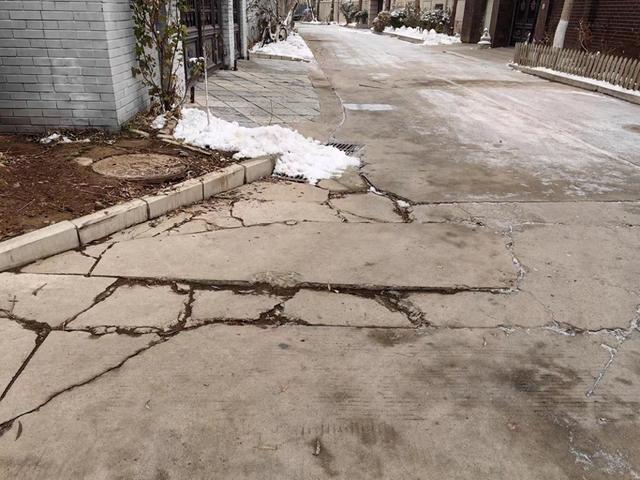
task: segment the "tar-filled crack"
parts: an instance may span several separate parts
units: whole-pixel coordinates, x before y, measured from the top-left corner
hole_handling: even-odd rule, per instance
[[[63,322],[62,327],[63,330],[67,328],[65,327],[72,322],[82,314],[91,309],[99,303],[103,301],[112,295],[118,287],[126,282],[126,280],[119,279],[114,282],[110,284],[107,288],[94,297],[94,298],[90,305],[75,314]]]
[[[192,213],[188,213],[189,216],[181,220],[176,221],[176,222],[166,229],[160,232],[155,233],[152,237],[156,237],[173,231],[192,221],[196,215],[196,213]],[[186,213],[182,210],[176,212],[172,212],[172,216],[175,216],[176,213]]]
[[[322,202],[322,205],[325,205],[335,213],[342,223],[348,223],[348,219],[344,216],[340,210],[336,208],[330,203],[331,199],[335,198],[339,198],[345,195],[341,194],[340,195],[333,193],[329,193],[329,197],[326,201]]]
[[[231,201],[229,205],[229,214],[231,218],[237,220],[243,227],[247,227],[246,226],[243,219],[234,215],[234,210],[236,202],[240,200],[236,198],[233,199],[231,199]]]
[[[411,218],[409,209],[401,207],[401,203],[408,205],[412,205],[412,202],[407,198],[399,195],[393,192],[386,191],[379,188],[375,185],[373,183],[364,173],[360,172],[360,176],[365,183],[369,186],[370,191],[372,191],[376,194],[387,198],[393,202],[395,213],[401,217],[404,223],[412,223],[413,219]]]
[[[608,371],[612,366],[617,355],[624,344],[634,331],[639,331],[640,319],[640,305],[638,305],[634,316],[628,328],[624,331],[616,330],[615,334],[618,344],[614,347],[604,343],[600,345],[609,352],[609,357],[605,364],[595,376],[593,384],[585,393],[586,398],[594,395],[596,389],[599,385]]]
[[[2,401],[9,391],[15,382],[24,370],[37,351],[48,335],[50,330],[41,326],[39,330],[34,330],[36,333],[35,343],[34,347],[13,376],[5,388],[0,395],[0,401]],[[0,437],[2,434],[2,425],[0,425]],[[47,327],[49,325],[43,324]]]
[[[116,242],[109,244],[98,256],[95,260],[95,261],[86,275],[87,277],[91,276],[93,272],[103,257],[111,248],[115,246],[117,242]]]
[[[507,238],[506,248],[511,255],[513,264],[516,269],[517,273],[516,279],[514,285],[513,290],[519,290],[522,282],[526,274],[526,270],[525,269],[517,257],[515,253],[515,242],[513,236],[513,230],[511,226],[510,226],[507,232],[504,233]]]
[[[157,340],[151,342],[146,346],[137,350],[132,354],[128,355],[117,364],[83,381],[69,386],[51,395],[43,402],[39,405],[12,418],[0,424],[0,437],[10,429],[16,420],[26,415],[36,412],[60,395],[93,382],[103,376],[123,366],[126,362],[155,346],[168,340],[171,337],[162,337]],[[9,389],[9,386],[2,395],[4,396]],[[18,374],[13,378],[17,378]]]

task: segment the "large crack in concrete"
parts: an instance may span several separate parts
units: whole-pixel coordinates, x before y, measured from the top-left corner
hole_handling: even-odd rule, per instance
[[[58,396],[75,389],[91,383],[103,376],[122,367],[126,362],[158,344],[163,343],[171,337],[164,337],[136,351],[132,354],[127,356],[119,363],[83,381],[71,385],[50,395],[46,400],[37,406],[10,419],[0,424],[0,438],[12,427],[14,422],[24,416],[38,411]],[[9,389],[7,388],[5,395]]]
[[[258,328],[275,328],[286,325],[338,328],[375,329],[395,329],[399,327],[373,326],[359,326],[310,324],[304,321],[290,318],[283,314],[283,304],[301,289],[277,289],[277,294],[284,299],[271,309],[262,313],[258,319],[216,319],[204,320],[198,324],[187,327],[186,323],[191,316],[195,287],[184,283],[178,284],[171,282],[172,287],[183,292],[188,291],[188,299],[176,325],[169,330],[157,332],[159,339],[127,356],[115,365],[81,382],[75,383],[52,394],[42,403],[36,407],[20,414],[0,425],[0,436],[10,429],[15,421],[24,416],[35,412],[63,393],[89,384],[103,376],[122,367],[126,362],[149,349],[168,340],[184,331],[188,331],[215,324],[252,326]],[[603,343],[602,346],[609,351],[610,357],[597,375],[592,386],[586,393],[586,397],[591,397],[612,365],[621,346],[632,333],[637,330],[640,317],[640,305],[628,329],[622,331],[618,329],[583,330],[575,328],[569,334],[563,330],[559,331],[548,326],[530,327],[511,325],[507,328],[503,326],[485,327],[446,327],[429,325],[424,318],[424,314],[407,299],[404,293],[392,291],[375,294],[367,290],[362,292],[352,290],[347,293],[375,299],[391,311],[400,311],[406,315],[412,326],[404,328],[435,330],[475,329],[494,330],[502,330],[506,336],[516,331],[547,330],[563,335],[575,336],[580,335],[609,334],[620,341],[615,348]],[[53,328],[45,323],[15,318],[11,319],[38,333],[34,348],[1,395],[0,400],[6,396],[50,332],[54,330],[66,331],[63,326]],[[101,334],[136,335],[149,332],[142,332],[139,327],[134,328],[119,328]],[[96,297],[96,304],[105,299],[115,288],[111,287]],[[274,294],[273,289],[263,287],[259,291]],[[153,281],[154,286],[164,282]],[[196,285],[201,290],[203,285]]]

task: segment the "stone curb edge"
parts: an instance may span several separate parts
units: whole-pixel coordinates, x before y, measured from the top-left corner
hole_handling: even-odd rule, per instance
[[[386,36],[390,36],[399,39],[399,40],[415,44],[422,44],[424,40],[417,38],[410,37],[404,36],[391,32],[379,32],[383,35]]]
[[[301,58],[290,57],[281,55],[268,54],[259,52],[251,52],[251,56],[254,58],[264,59],[281,60],[299,62],[310,63],[310,60],[305,59]]]
[[[76,249],[126,228],[158,217],[178,208],[196,203],[221,193],[272,175],[278,155],[269,155],[247,160],[175,185],[169,189],[158,194],[146,196],[107,208],[76,219],[64,221],[0,242],[0,272],[19,267],[37,260],[66,251]]]
[[[587,81],[582,81],[577,79],[569,78],[549,72],[539,70],[511,63],[509,65],[512,69],[520,71],[524,73],[533,75],[552,81],[587,90],[604,94],[623,100],[640,105],[640,95],[629,94],[615,89],[593,84]]]

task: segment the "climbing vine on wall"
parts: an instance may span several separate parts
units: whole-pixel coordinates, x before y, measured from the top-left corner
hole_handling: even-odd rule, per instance
[[[135,52],[138,66],[132,67],[132,74],[140,77],[147,88],[152,100],[152,105],[162,111],[169,111],[179,104],[179,79],[178,75],[183,65],[182,44],[186,38],[187,32],[186,26],[182,24],[180,19],[187,3],[183,0],[132,0],[131,4],[134,26],[134,34],[136,39]]]

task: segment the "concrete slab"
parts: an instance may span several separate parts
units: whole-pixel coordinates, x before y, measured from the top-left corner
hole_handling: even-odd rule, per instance
[[[498,231],[504,231],[532,224],[551,224],[605,226],[633,226],[640,225],[640,203],[636,202],[585,202],[495,202],[415,205],[411,207],[411,216],[414,221],[423,223],[436,222],[471,223],[480,223]]]
[[[283,280],[287,285],[358,286],[364,288],[465,288],[469,286],[480,288],[502,288],[512,286],[516,272],[502,237],[483,229],[452,225],[428,224],[358,224],[304,223],[293,226],[277,225],[210,232],[197,235],[142,239],[116,244],[104,254],[93,274],[110,276],[164,278],[231,283],[278,283]],[[194,258],[193,251],[202,252]]]
[[[96,259],[74,250],[73,250],[39,260],[22,268],[20,271],[24,273],[44,273],[73,274],[84,275],[88,274],[92,267],[96,263]]]
[[[371,327],[414,327],[405,315],[400,312],[390,310],[380,302],[373,298],[365,298],[354,295],[322,291],[302,290],[284,304],[284,314],[287,318],[301,320],[312,325],[321,325]]]
[[[194,214],[193,219],[196,220],[203,220],[213,229],[220,229],[242,227],[241,221],[231,216],[231,209],[232,203],[230,200],[216,199],[198,205],[198,206],[188,210]]]
[[[514,232],[514,252],[526,271],[521,287],[525,291],[530,293],[553,314],[554,320],[587,329],[616,328],[627,328],[637,313],[637,307],[640,302],[640,293],[637,287],[640,283],[640,231],[636,228],[617,228],[570,225],[548,225],[544,226],[530,226],[520,232]]]
[[[117,327],[127,329],[149,328],[153,329],[166,330],[177,323],[184,312],[187,296],[175,292],[168,286],[123,285],[119,287],[108,297],[80,315],[67,325],[67,329],[74,330],[84,329],[89,330],[99,327]]]
[[[395,212],[395,204],[388,198],[383,196],[370,193],[365,194],[354,194],[343,197],[333,198],[330,202],[332,206],[341,212],[346,212],[361,218],[361,219],[379,222],[403,222],[402,217]]]
[[[194,299],[191,317],[187,320],[186,327],[190,327],[202,324],[209,320],[241,320],[246,321],[257,320],[261,314],[272,309],[282,301],[282,298],[272,295],[268,295],[249,293],[242,294],[227,290],[209,291],[198,290],[194,292]]]
[[[89,278],[80,276],[25,274],[1,273],[0,278],[0,310],[9,312],[19,318],[45,323],[52,327],[57,327],[92,305],[96,297],[116,281],[112,278]]]
[[[453,295],[447,295],[434,292],[430,293],[412,293],[407,297],[416,307],[424,313],[424,318],[429,324],[440,327],[465,328],[488,328],[502,326],[539,327],[552,324],[553,320],[552,314],[531,295],[525,292],[517,292],[506,294],[498,294],[483,292],[460,292]]]
[[[421,223],[454,223],[471,222],[471,215],[462,207],[469,204],[425,204],[423,205],[415,205],[411,207],[409,216],[413,221]]]
[[[199,233],[206,232],[211,230],[215,230],[215,227],[211,227],[208,222],[203,219],[195,219],[178,226],[166,232],[167,235],[179,235]]]
[[[318,187],[334,192],[344,193],[351,192],[360,192],[368,190],[369,186],[360,176],[359,170],[354,167],[349,167],[338,177],[322,180],[318,183]]]
[[[160,338],[156,334],[135,336],[106,335],[99,337],[83,332],[73,332],[51,331],[40,346],[0,404],[0,424],[12,419],[17,416],[36,408],[63,391],[88,381],[98,375],[117,366],[127,358],[143,350]]]
[[[512,226],[531,224],[555,224],[593,226],[629,226],[640,225],[640,203],[636,202],[523,202],[521,203],[480,203],[460,204],[459,206],[474,218],[489,226],[502,229]]]
[[[336,211],[332,210],[329,206],[312,202],[266,201],[251,200],[247,201],[242,200],[237,202],[233,206],[233,216],[242,220],[245,226],[295,221],[296,222],[340,222],[342,221],[338,216]]]
[[[625,459],[626,473],[640,471],[640,432],[636,416],[628,414],[638,408],[637,392],[613,383],[615,389],[588,397],[584,394],[610,356],[595,336],[566,337],[546,331],[516,332],[449,330],[430,333],[404,329],[363,329],[320,327],[284,327],[268,329],[249,327],[207,326],[181,334],[133,358],[107,376],[60,395],[34,413],[20,418],[22,435],[16,442],[17,423],[0,438],[0,449],[3,453],[2,475],[19,479],[26,470],[32,478],[81,479],[95,477],[150,479],[165,478],[346,478],[350,479],[447,478],[482,480],[501,478],[571,480],[584,477],[598,479],[613,478],[606,463],[583,464],[576,452],[597,451]]]
[[[309,184],[303,183],[280,181],[263,182],[265,181],[246,185],[233,191],[229,195],[235,198],[246,200],[271,201],[308,202],[313,202],[322,203],[328,200],[328,192]]]
[[[114,234],[105,241],[110,243],[130,240],[136,238],[146,238],[155,236],[165,232],[192,218],[193,214],[189,212],[192,207],[188,207],[181,211],[175,211],[144,223],[128,228]]]
[[[24,362],[35,347],[37,336],[35,332],[24,328],[17,323],[9,319],[0,317],[0,396],[3,393]]]

